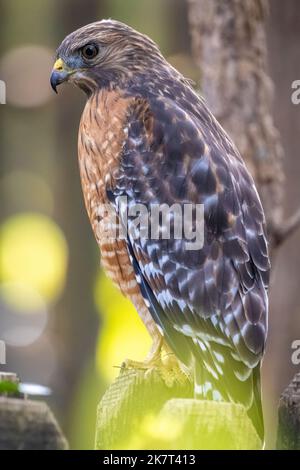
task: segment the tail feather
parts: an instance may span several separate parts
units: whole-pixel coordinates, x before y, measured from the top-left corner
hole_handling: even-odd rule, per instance
[[[250,418],[261,440],[264,441],[264,425],[262,405],[261,398],[261,392],[260,369],[260,364],[253,370],[253,401],[251,407],[247,411],[248,415]]]
[[[202,348],[200,360],[199,354],[194,366],[195,380],[194,392],[195,398],[218,401],[226,401],[241,404],[246,408],[248,415],[252,422],[261,440],[264,441],[264,428],[261,398],[260,371],[260,363],[252,369],[240,361],[235,360],[227,349],[223,347],[216,353],[209,348]],[[215,354],[219,357],[220,361],[216,364]]]

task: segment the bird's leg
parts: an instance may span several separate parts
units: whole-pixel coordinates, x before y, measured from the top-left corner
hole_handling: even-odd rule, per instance
[[[163,344],[163,336],[160,334],[155,336],[152,345],[148,354],[145,360],[147,362],[145,363],[155,364],[161,361],[161,355]]]
[[[188,382],[192,382],[192,378],[190,373],[186,367],[179,361],[174,353],[168,345],[164,342],[163,347],[165,354],[163,354],[161,359],[162,365],[159,371],[166,384],[170,387],[177,383],[183,384]]]
[[[176,383],[184,383],[191,379],[190,378],[189,374],[182,366],[175,355],[167,345],[161,335],[156,335],[151,348],[144,362],[135,361],[128,359],[122,363],[122,367],[126,369],[127,368],[140,369],[145,370],[146,375],[155,369],[160,375],[168,387],[172,387]]]
[[[151,369],[156,368],[161,364],[161,354],[163,342],[163,338],[160,334],[156,334],[154,338],[151,348],[144,361],[135,361],[130,359],[126,359],[122,364],[122,368],[130,368],[147,370]]]

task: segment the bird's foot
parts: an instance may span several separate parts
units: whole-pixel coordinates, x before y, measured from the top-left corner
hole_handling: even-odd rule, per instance
[[[127,368],[132,369],[138,369],[147,371],[158,367],[161,361],[161,354],[163,339],[162,337],[157,337],[154,341],[150,350],[145,360],[143,361],[138,361],[127,359],[122,363],[122,368],[127,369]]]
[[[151,374],[154,371],[158,372],[160,376],[168,387],[172,387],[176,384],[183,384],[190,380],[190,376],[181,366],[175,355],[167,349],[166,354],[162,353],[163,340],[161,340],[154,344],[145,360],[141,362],[128,359],[123,362],[122,368],[127,369],[131,369],[144,370],[146,376]]]
[[[164,355],[162,355],[161,360],[161,365],[159,369],[159,372],[162,378],[168,387],[172,387],[177,384],[184,385],[186,382],[191,380],[191,376],[189,374],[187,370],[185,370],[177,358],[173,353],[169,352]]]

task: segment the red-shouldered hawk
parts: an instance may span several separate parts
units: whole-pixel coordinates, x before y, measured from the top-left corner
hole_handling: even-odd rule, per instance
[[[73,82],[87,94],[87,101],[81,120],[79,134],[79,165],[86,207],[101,253],[102,264],[108,274],[126,296],[132,301],[154,340],[153,357],[158,358],[162,342],[168,346],[183,365],[195,374],[195,396],[205,399],[229,401],[244,404],[259,434],[263,437],[263,424],[260,391],[260,366],[265,347],[267,328],[269,260],[265,232],[264,213],[253,181],[233,143],[188,81],[168,63],[152,40],[118,21],[104,20],[83,27],[66,37],[57,51],[57,59],[51,77],[51,84],[54,89],[63,81]],[[133,219],[117,204],[121,197],[126,197],[127,206],[142,205],[150,209],[153,205],[200,204],[204,205],[204,245],[188,251],[185,237],[145,237],[132,234],[138,230]],[[128,229],[126,238],[116,237],[111,216],[100,211],[103,204],[111,204],[119,222]]]

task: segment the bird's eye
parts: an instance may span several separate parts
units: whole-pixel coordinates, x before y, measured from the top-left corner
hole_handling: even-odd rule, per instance
[[[81,51],[82,53],[82,55],[85,59],[90,60],[92,59],[98,54],[99,50],[97,46],[93,44],[88,44],[84,46]]]

